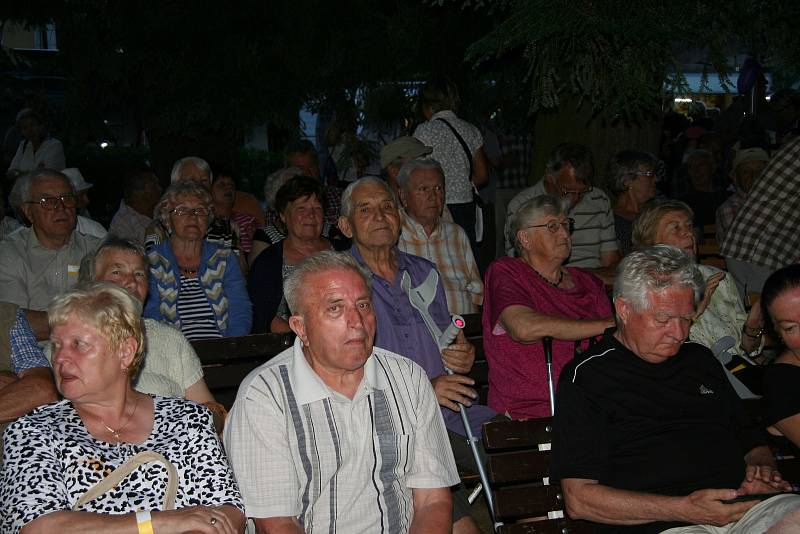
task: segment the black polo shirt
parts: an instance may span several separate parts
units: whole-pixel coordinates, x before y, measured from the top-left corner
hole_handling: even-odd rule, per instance
[[[753,448],[765,443],[763,432],[748,419],[720,364],[705,346],[687,341],[675,356],[659,364],[648,363],[629,350],[613,337],[613,329],[608,329],[602,340],[563,369],[558,387],[551,476],[556,480],[571,478],[591,479],[614,488],[668,495],[686,495],[698,489],[713,488],[737,488],[743,480],[745,468],[744,455]],[[662,523],[629,527],[603,526],[597,532],[658,532],[671,526]]]

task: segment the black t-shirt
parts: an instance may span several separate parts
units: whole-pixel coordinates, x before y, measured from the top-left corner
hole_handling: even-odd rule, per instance
[[[703,488],[737,488],[743,479],[745,470],[744,455],[753,448],[765,443],[763,432],[746,417],[740,401],[723,372],[720,364],[705,346],[687,341],[675,356],[660,364],[648,363],[631,352],[612,336],[614,330],[607,330],[602,341],[563,369],[558,388],[551,474],[552,479],[578,478],[597,480],[608,487],[668,495],[685,495]],[[599,525],[596,532],[658,532],[673,525],[651,523],[632,527]]]
[[[800,381],[800,366],[783,363],[775,363],[767,367],[763,378],[766,419],[767,425],[772,425],[784,419],[800,413],[800,389],[798,385]]]

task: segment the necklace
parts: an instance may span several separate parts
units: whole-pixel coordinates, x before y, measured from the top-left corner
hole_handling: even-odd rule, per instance
[[[106,430],[111,434],[118,443],[121,442],[121,434],[131,421],[138,407],[138,399],[138,395],[131,413],[123,425],[117,429],[110,428],[101,418],[101,423]]]
[[[180,267],[181,271],[185,274],[189,275],[193,275],[198,273],[198,270],[199,266],[195,266],[194,268],[189,268],[181,266]]]
[[[558,288],[563,280],[564,274],[563,269],[559,269],[559,276],[557,282],[553,282],[543,275],[536,270],[535,268],[531,267],[536,274],[538,276],[548,284],[553,287]]]

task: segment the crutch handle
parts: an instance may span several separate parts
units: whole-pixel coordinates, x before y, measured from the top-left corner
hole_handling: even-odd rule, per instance
[[[543,347],[546,363],[551,364],[552,362],[552,337],[546,336],[542,338]]]
[[[438,340],[439,349],[443,349],[450,345],[457,336],[459,331],[460,331],[465,327],[466,323],[462,316],[458,315],[452,315],[450,323],[446,329],[441,335]]]

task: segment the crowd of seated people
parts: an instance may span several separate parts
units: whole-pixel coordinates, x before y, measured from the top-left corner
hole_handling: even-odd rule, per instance
[[[315,147],[303,141],[288,144],[284,168],[270,176],[264,186],[267,211],[236,186],[231,174],[195,156],[175,161],[166,192],[152,171],[138,168],[127,174],[123,200],[109,236],[91,235],[79,212],[88,217],[85,179],[78,173],[41,168],[17,177],[12,202],[24,219],[0,243],[0,358],[0,424],[6,424],[0,470],[0,532],[38,532],[46,529],[151,532],[242,532],[248,517],[260,532],[374,531],[475,533],[481,528],[458,476],[486,458],[480,443],[472,451],[467,434],[479,436],[484,422],[556,415],[552,480],[561,482],[568,514],[598,524],[598,532],[654,532],[696,524],[738,524],[730,533],[753,531],[800,508],[793,496],[727,503],[750,494],[784,493],[788,489],[766,445],[768,433],[800,445],[795,379],[800,277],[786,246],[761,265],[741,250],[759,248],[741,221],[763,216],[776,182],[787,183],[800,143],[791,139],[778,151],[740,145],[729,152],[717,135],[697,135],[672,169],[650,153],[624,149],[610,157],[606,184],[596,178],[592,149],[575,143],[558,144],[549,154],[541,181],[519,193],[509,204],[505,232],[508,256],[496,258],[481,277],[470,242],[475,230],[460,200],[447,209],[447,192],[464,184],[448,184],[449,167],[436,160],[437,144],[450,132],[433,111],[428,117],[440,131],[399,138],[385,147],[384,175],[355,178],[344,190],[322,182]],[[192,340],[269,333],[294,333],[294,345],[251,373],[242,383],[230,416],[207,387]],[[747,308],[745,280],[703,262],[697,249],[715,215],[725,218],[722,233],[733,256],[765,279],[761,302]],[[441,336],[456,314],[481,314],[482,351],[488,365],[488,402],[483,406],[470,376],[478,351],[462,332],[444,342]],[[765,426],[754,427],[738,403],[755,394],[722,365],[731,361],[764,366]],[[481,135],[473,135],[469,149],[480,152]],[[719,181],[727,175],[736,186],[728,192]],[[775,233],[791,244],[797,231]],[[167,481],[176,471],[177,488]]]

